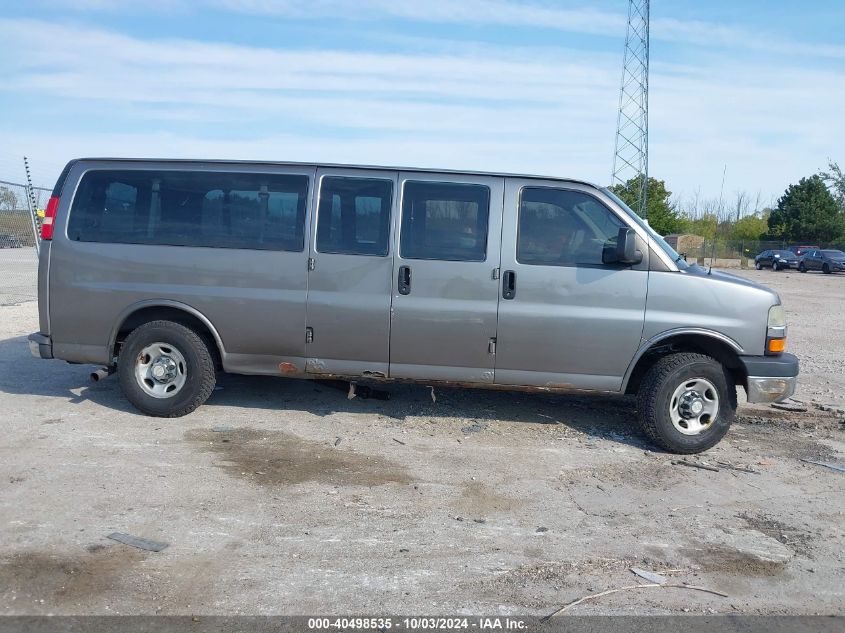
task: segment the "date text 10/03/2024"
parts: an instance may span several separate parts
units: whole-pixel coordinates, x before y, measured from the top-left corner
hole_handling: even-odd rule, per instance
[[[308,630],[382,630],[399,629],[416,630],[526,630],[527,624],[523,619],[506,617],[406,617],[402,618],[380,617],[353,617],[347,618],[338,617],[334,618],[308,618]]]

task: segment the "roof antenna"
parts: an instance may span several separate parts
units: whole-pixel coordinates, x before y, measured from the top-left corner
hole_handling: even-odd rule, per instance
[[[720,220],[722,216],[723,196],[726,173],[726,163],[723,172],[723,176],[721,186],[719,202],[717,210],[716,227],[714,231],[713,245],[711,253],[711,260],[708,275],[711,275],[716,252],[716,237]]]

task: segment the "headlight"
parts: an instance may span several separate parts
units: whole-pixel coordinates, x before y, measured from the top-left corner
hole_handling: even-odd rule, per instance
[[[768,312],[767,333],[765,349],[765,354],[770,355],[779,354],[785,351],[786,347],[786,336],[787,332],[785,311],[780,303],[771,307]]]
[[[786,320],[785,311],[782,305],[774,305],[769,309],[767,326],[770,328],[777,327],[786,327]]]

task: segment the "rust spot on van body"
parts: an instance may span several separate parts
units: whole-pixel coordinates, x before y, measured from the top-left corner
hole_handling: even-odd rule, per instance
[[[282,373],[298,373],[299,369],[294,363],[288,362],[283,362],[279,364],[279,371]]]

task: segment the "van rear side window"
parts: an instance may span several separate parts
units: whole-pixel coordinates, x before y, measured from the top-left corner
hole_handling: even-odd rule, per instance
[[[250,173],[129,170],[93,170],[84,175],[75,196],[69,217],[68,238],[75,241],[291,251],[299,252],[304,249],[304,229],[308,183],[308,176]]]
[[[324,177],[321,184],[316,241],[317,251],[323,253],[387,256],[388,252],[393,183],[387,180],[340,177]]]
[[[459,183],[442,183],[422,181],[406,181],[404,188],[400,242],[400,253],[403,258],[454,261],[485,261],[487,241],[490,194],[489,186]]]

